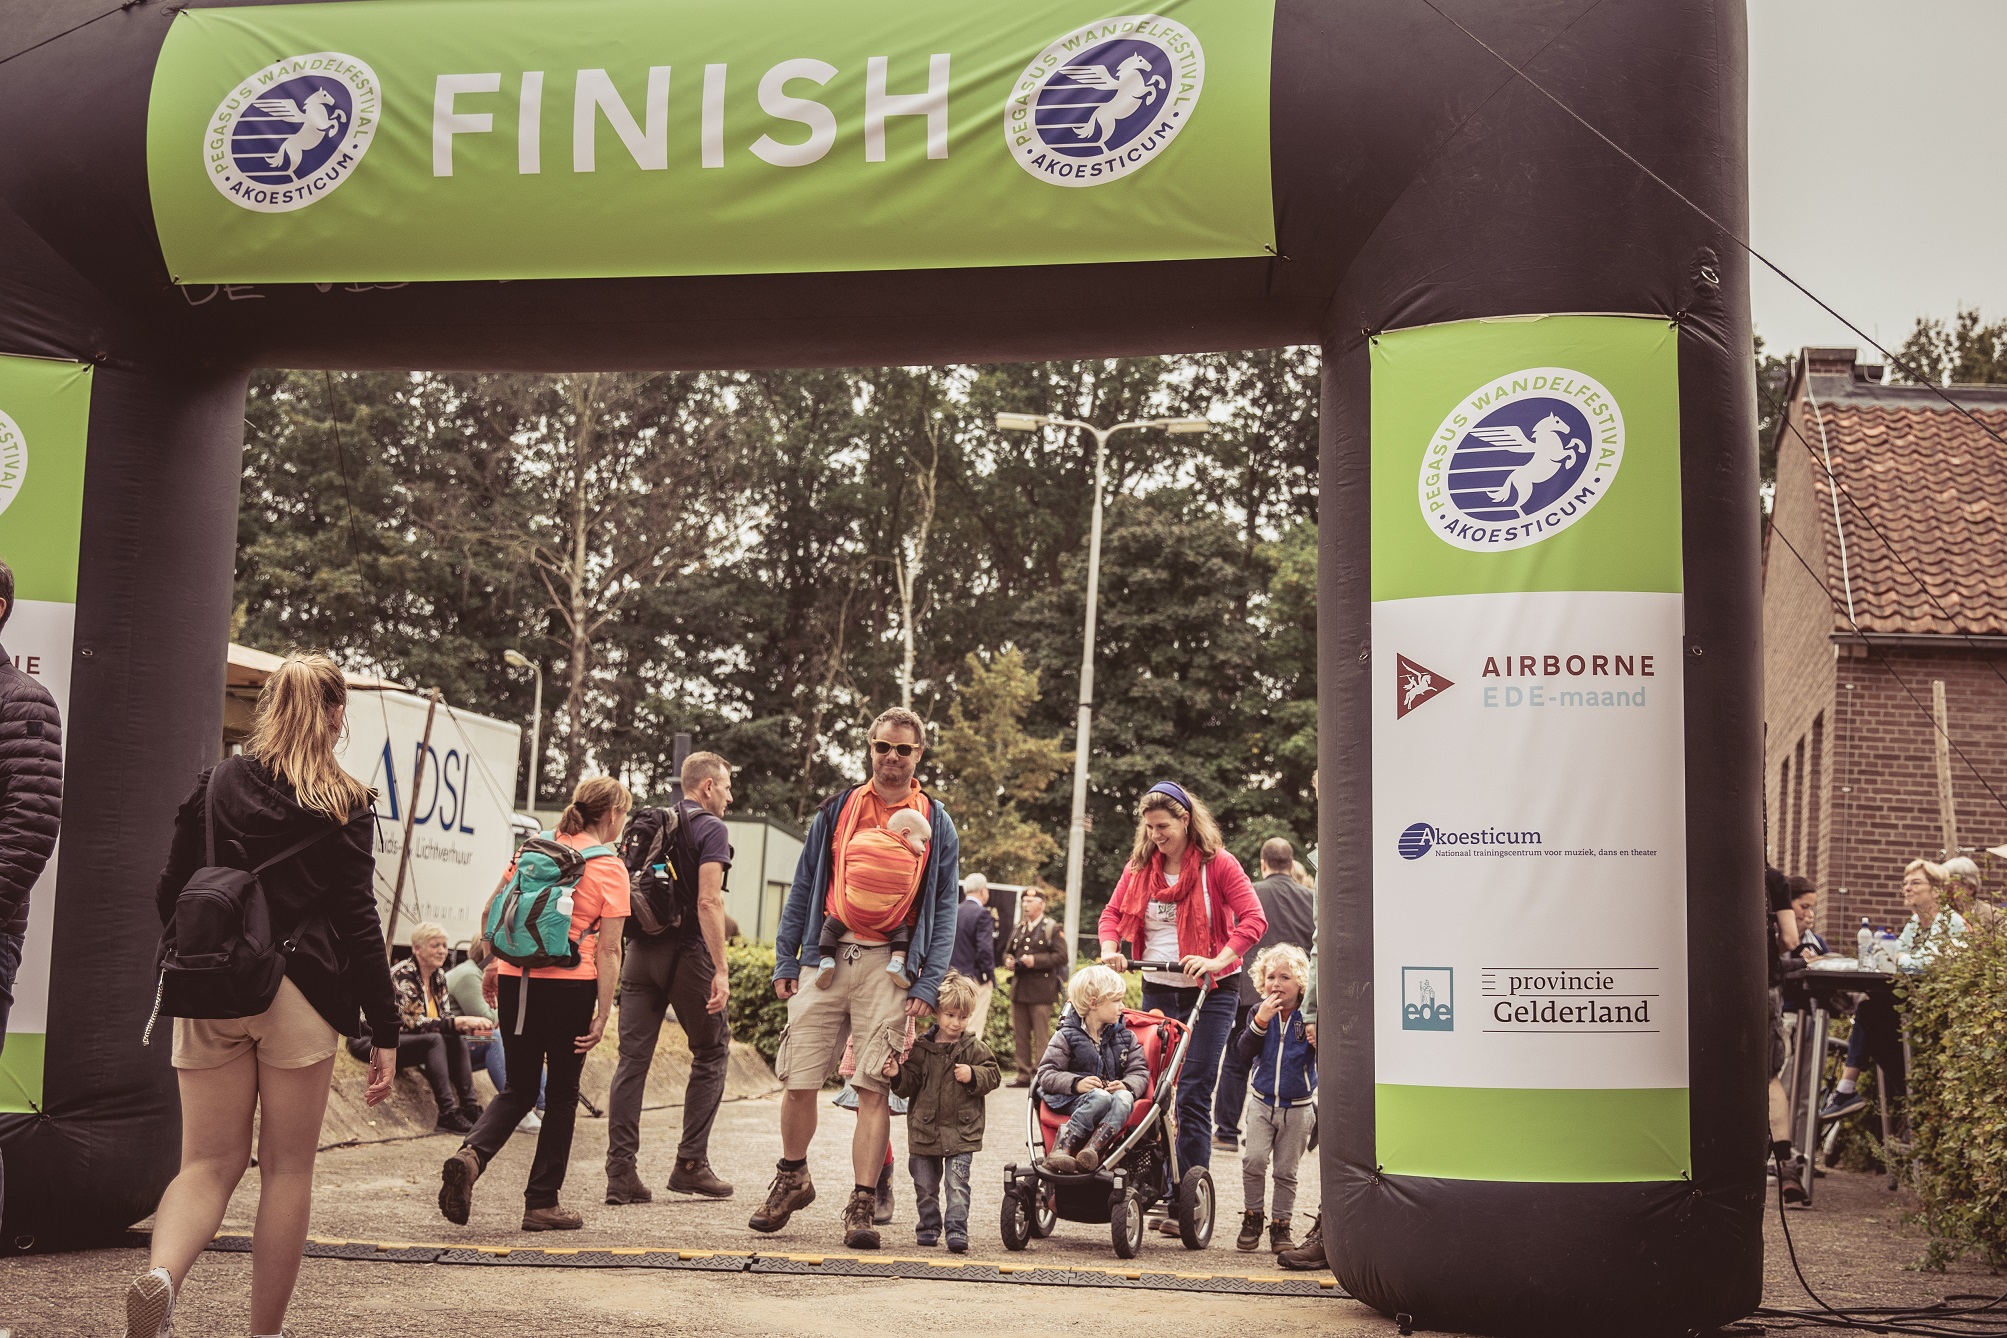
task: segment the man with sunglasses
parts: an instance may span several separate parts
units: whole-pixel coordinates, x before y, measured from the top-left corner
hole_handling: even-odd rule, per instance
[[[888,1057],[903,1050],[908,1025],[931,1014],[953,953],[959,897],[959,838],[944,806],[923,793],[914,776],[925,749],[925,725],[912,711],[895,707],[878,716],[869,730],[871,780],[833,795],[821,805],[810,827],[778,928],[774,992],[789,1004],[789,1024],[774,1066],[785,1087],[781,1115],[783,1154],[766,1201],[749,1222],[754,1231],[776,1232],[816,1197],[805,1160],[817,1123],[820,1089],[850,1039],[855,1039],[857,1116],[852,1152],[854,1186],[843,1212],[845,1248],[877,1248],[880,1242],[873,1221],[889,1132],[888,1086],[882,1074]],[[889,970],[891,951],[884,935],[852,928],[844,934],[834,977],[828,988],[801,985],[802,949],[817,944],[833,884],[844,876],[845,851],[858,834],[885,827],[892,813],[911,808],[929,820],[932,835],[910,906],[904,912],[913,934],[904,969],[913,984],[903,989]]]

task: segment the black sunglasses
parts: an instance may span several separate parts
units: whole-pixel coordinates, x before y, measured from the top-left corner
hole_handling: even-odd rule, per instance
[[[877,755],[882,756],[896,751],[899,757],[903,759],[909,757],[918,749],[920,745],[908,744],[894,744],[880,740],[872,742],[871,747]]]

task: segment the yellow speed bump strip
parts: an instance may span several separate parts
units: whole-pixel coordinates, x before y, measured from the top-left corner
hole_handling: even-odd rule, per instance
[[[1280,1296],[1346,1296],[1329,1274],[1269,1276],[1150,1270],[1140,1265],[1109,1267],[1044,1263],[1032,1257],[1000,1261],[918,1258],[899,1255],[751,1253],[629,1246],[583,1247],[527,1247],[437,1242],[374,1242],[311,1237],[304,1253],[310,1258],[379,1262],[504,1267],[637,1268],[773,1275],[868,1277],[963,1282],[988,1282]],[[250,1252],[252,1239],[246,1233],[220,1234],[208,1248],[221,1252]]]

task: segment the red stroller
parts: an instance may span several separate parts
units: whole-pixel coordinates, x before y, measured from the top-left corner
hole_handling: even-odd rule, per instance
[[[1051,1236],[1059,1220],[1109,1224],[1116,1254],[1125,1259],[1137,1257],[1144,1237],[1146,1216],[1168,1216],[1177,1222],[1184,1247],[1195,1251],[1209,1245],[1215,1218],[1215,1190],[1207,1168],[1178,1166],[1174,1135],[1176,1090],[1197,1008],[1192,1017],[1183,1021],[1154,1012],[1125,1010],[1123,1020],[1142,1046],[1150,1082],[1145,1096],[1135,1104],[1120,1140],[1094,1172],[1069,1175],[1048,1172],[1044,1162],[1067,1118],[1051,1110],[1033,1091],[1027,1111],[1027,1147],[1035,1152],[1030,1166],[1008,1165],[1001,1214],[1002,1240],[1008,1250],[1021,1251],[1033,1240]],[[1130,970],[1180,970],[1177,963],[1134,962]]]

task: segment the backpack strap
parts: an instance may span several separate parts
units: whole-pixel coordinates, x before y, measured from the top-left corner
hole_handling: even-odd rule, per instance
[[[250,871],[255,876],[289,859],[341,830],[343,826],[334,826],[310,835],[297,842],[282,852],[266,860]]]

